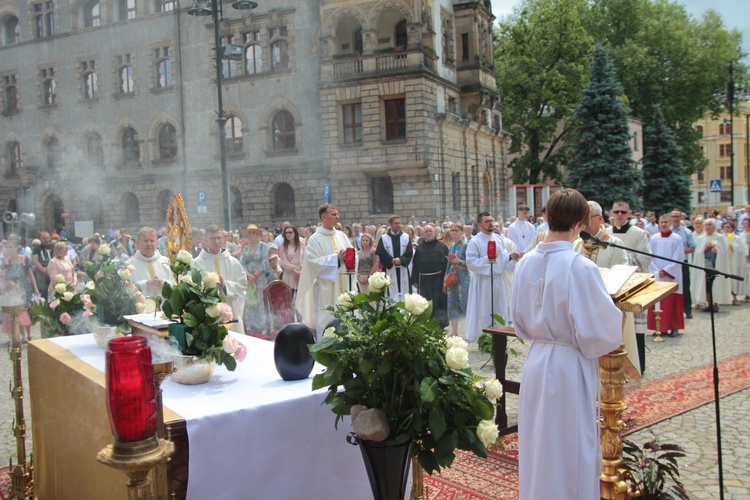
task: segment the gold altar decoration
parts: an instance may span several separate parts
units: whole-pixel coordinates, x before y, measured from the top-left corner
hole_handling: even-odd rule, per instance
[[[10,498],[20,499],[33,497],[34,483],[34,474],[33,453],[27,462],[26,455],[26,425],[23,404],[22,356],[20,328],[18,317],[27,310],[24,304],[17,305],[2,305],[2,312],[10,317],[11,323],[11,344],[9,352],[13,367],[13,384],[10,391],[15,404],[15,415],[12,430],[16,440],[17,456],[17,463],[15,467],[11,458],[9,466],[11,479],[11,487]]]
[[[175,370],[173,361],[167,361],[153,364],[153,383],[155,390],[156,416],[157,426],[157,436],[159,440],[167,441],[168,439],[166,428],[164,423],[163,392],[161,385],[164,380],[172,374]],[[169,487],[168,483],[166,461],[158,463],[154,468],[153,479],[154,498],[158,500],[165,500],[169,499]]]
[[[624,500],[629,493],[621,471],[623,462],[621,432],[624,424],[621,418],[627,406],[624,402],[624,386],[627,381],[623,367],[627,353],[623,344],[617,349],[599,358],[600,378],[602,386],[600,398],[600,440],[602,452],[602,472],[600,478],[600,497],[606,500]],[[622,312],[642,313],[677,289],[677,283],[653,282],[635,293],[615,303]]]
[[[412,458],[412,487],[410,495],[410,500],[428,500],[424,490],[424,472],[419,462],[418,458]]]
[[[177,192],[173,197],[168,206],[166,217],[166,225],[165,229],[167,250],[171,261],[180,250],[184,249],[190,251],[192,243],[191,230],[188,218],[181,195]]]

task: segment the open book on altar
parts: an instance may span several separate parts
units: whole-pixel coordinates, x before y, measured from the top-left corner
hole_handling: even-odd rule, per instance
[[[636,273],[637,266],[621,265],[616,265],[610,268],[598,268],[601,274],[608,292],[616,301],[620,301],[632,295],[654,281],[652,273]]]

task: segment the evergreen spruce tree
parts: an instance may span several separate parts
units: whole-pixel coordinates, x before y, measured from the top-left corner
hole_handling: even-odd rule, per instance
[[[690,213],[690,182],[686,176],[680,158],[680,150],[670,130],[666,125],[661,110],[657,108],[652,121],[646,128],[644,133],[643,186],[642,196],[645,209],[661,214],[667,213],[676,207],[685,213]]]
[[[589,83],[583,94],[574,117],[577,126],[574,131],[573,158],[569,166],[568,181],[570,186],[580,191],[587,199],[597,201],[606,211],[616,200],[626,200],[633,209],[641,204],[638,195],[641,185],[641,177],[632,159],[628,121],[628,109],[620,100],[622,88],[615,78],[615,71],[607,51],[602,45],[597,45],[594,50]]]

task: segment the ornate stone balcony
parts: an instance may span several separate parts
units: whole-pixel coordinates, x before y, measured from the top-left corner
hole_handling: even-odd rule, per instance
[[[326,82],[365,78],[390,74],[417,71],[424,71],[436,72],[436,66],[437,56],[431,51],[419,48],[403,50],[395,49],[387,51],[375,52],[368,54],[346,54],[334,55],[331,59],[323,61],[321,65],[321,81]]]

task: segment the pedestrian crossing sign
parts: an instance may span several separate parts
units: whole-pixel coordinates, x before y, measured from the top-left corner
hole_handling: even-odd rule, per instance
[[[721,180],[719,179],[714,179],[710,181],[710,192],[713,193],[721,192],[722,191],[721,184]]]

